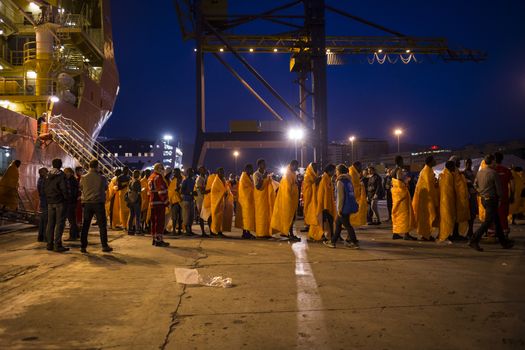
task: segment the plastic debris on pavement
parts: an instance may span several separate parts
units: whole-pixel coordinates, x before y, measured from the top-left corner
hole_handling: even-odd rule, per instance
[[[215,287],[228,288],[233,287],[232,279],[227,277],[219,276],[208,277],[204,277],[200,275],[197,269],[179,268],[175,268],[174,271],[177,283],[189,285],[202,285],[211,287]]]

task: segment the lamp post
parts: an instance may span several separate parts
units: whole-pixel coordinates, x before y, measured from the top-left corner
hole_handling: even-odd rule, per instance
[[[403,133],[403,130],[399,128],[398,128],[394,130],[394,133],[397,137],[397,152],[400,153],[400,137]]]
[[[349,137],[349,140],[351,144],[351,161],[353,165],[354,159],[354,146],[355,136],[353,135]]]
[[[235,176],[237,176],[237,160],[240,154],[236,149],[233,153],[234,158],[235,170]]]
[[[304,130],[299,128],[291,128],[288,133],[288,137],[289,139],[294,141],[295,154],[295,158],[297,161],[298,156],[297,143],[303,139],[304,137]],[[303,166],[302,161],[301,159],[301,167]]]
[[[45,121],[49,122],[49,118],[53,117],[52,116],[52,111],[54,107],[54,104],[60,101],[60,99],[56,96],[50,96],[48,99],[47,118],[47,120]]]
[[[173,136],[168,134],[167,134],[163,136],[163,139],[166,143],[167,144],[169,145],[169,140],[170,142],[173,138]]]

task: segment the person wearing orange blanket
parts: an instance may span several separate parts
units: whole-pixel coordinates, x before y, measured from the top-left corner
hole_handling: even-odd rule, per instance
[[[257,238],[269,238],[273,235],[270,226],[273,208],[273,204],[275,193],[273,187],[271,176],[273,176],[266,171],[266,163],[264,159],[257,160],[257,169],[252,176],[255,188],[254,193],[255,221],[255,232]]]
[[[305,171],[303,180],[302,185],[302,194],[303,208],[305,228],[300,231],[309,232],[309,238],[313,238],[312,235],[316,236],[316,232],[312,232],[310,228],[311,225],[318,225],[316,209],[317,203],[317,186],[320,180],[317,171],[317,163],[310,163],[307,167]]]
[[[361,180],[362,167],[360,162],[356,161],[349,169],[349,174],[352,179],[352,183],[356,200],[358,202],[359,208],[358,212],[350,215],[350,219],[351,225],[355,227],[359,226],[363,226],[367,224],[367,218],[368,206],[366,192],[366,188],[364,184]]]
[[[9,166],[4,174],[0,180],[0,209],[5,208],[9,210],[14,211],[18,209],[19,197],[18,193],[19,181],[19,168],[21,164],[21,160],[14,160]]]
[[[326,228],[329,238],[333,237],[334,222],[336,218],[336,212],[334,192],[335,192],[332,180],[336,169],[333,164],[330,164],[325,167],[324,172],[318,185],[317,194],[317,203],[316,208],[317,216],[321,233],[320,236],[309,237],[318,241],[324,239],[323,234]]]
[[[293,226],[296,212],[298,207],[299,197],[299,191],[296,180],[296,174],[298,167],[298,160],[292,160],[286,170],[280,182],[271,219],[271,228],[279,232],[284,236],[288,236],[290,241],[300,241],[300,238],[294,235],[293,230]]]
[[[130,211],[126,203],[125,197],[128,190],[129,184],[131,179],[129,167],[125,166],[121,175],[117,179],[117,196],[119,197],[120,221],[122,226],[124,230],[128,231],[128,222]]]
[[[469,194],[468,189],[468,183],[466,178],[463,173],[459,170],[461,165],[459,157],[453,156],[449,159],[455,162],[455,169],[453,173],[455,197],[456,219],[452,236],[448,238],[452,241],[466,241],[467,239],[470,216]]]
[[[244,239],[254,239],[255,237],[250,233],[255,231],[255,206],[254,191],[255,189],[252,178],[253,172],[253,164],[247,164],[244,169],[241,175],[238,186],[238,204],[242,213],[242,228],[243,232],[242,237]]]
[[[435,160],[433,156],[428,156],[425,161],[425,166],[420,172],[414,195],[412,202],[412,206],[414,213],[414,218],[416,227],[416,231],[423,241],[436,241],[432,234],[433,229],[438,226],[439,220],[439,188],[437,180],[434,173],[433,168],[436,164]]]
[[[455,162],[450,160],[445,163],[445,168],[439,177],[440,201],[440,222],[438,240],[440,242],[445,242],[453,233],[457,215],[456,214],[456,199],[454,181],[454,172],[456,171]]]
[[[223,227],[226,201],[229,193],[224,176],[224,168],[218,168],[213,183],[211,187],[210,198],[211,222],[211,234],[220,237],[225,237],[223,234]]]
[[[121,227],[120,214],[120,199],[117,193],[118,186],[117,185],[117,181],[118,177],[122,174],[122,169],[115,169],[115,175],[110,182],[108,186],[106,200],[106,204],[107,214],[110,220],[110,227],[115,230],[117,227]]]
[[[393,234],[392,239],[416,240],[418,239],[410,235],[410,231],[415,228],[414,216],[411,198],[408,187],[408,178],[404,166],[403,158],[400,156],[396,156],[395,159],[396,167],[392,174],[392,190],[391,188],[393,204],[392,212]]]

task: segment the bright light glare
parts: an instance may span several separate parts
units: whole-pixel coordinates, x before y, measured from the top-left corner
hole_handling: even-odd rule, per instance
[[[275,48],[274,47],[273,52],[278,52],[278,50],[279,49]]]
[[[355,136],[350,136],[349,139],[350,142],[353,142],[355,140]]]
[[[10,105],[10,101],[6,100],[0,100],[0,106],[4,108],[9,108]]]
[[[280,166],[280,171],[281,175],[285,176],[284,175],[286,174],[287,168],[286,166],[282,166],[281,168]]]
[[[329,53],[332,51],[330,49],[326,49],[326,52]]]
[[[167,141],[171,141],[173,138],[171,135],[167,134],[163,136],[163,140]]]
[[[304,137],[304,130],[299,128],[292,128],[294,129],[290,129],[288,133],[288,138],[292,140],[297,141],[302,140]]]
[[[380,49],[376,52],[381,53],[384,51],[381,49]]]
[[[56,96],[51,96],[50,99],[50,101],[54,103],[59,102],[59,98]]]
[[[238,151],[234,151],[233,154],[234,157],[238,157],[240,153]]]
[[[219,51],[221,52],[224,52],[224,49],[222,48],[221,47]]]
[[[252,48],[249,49],[250,52],[254,52],[254,49]]]
[[[412,51],[408,49],[407,48],[406,53],[410,53]]]
[[[0,35],[3,35],[4,33],[4,31],[0,29]]]
[[[403,132],[403,130],[399,128],[398,128],[394,130],[394,134],[397,136],[401,135]]]
[[[34,2],[30,2],[29,5],[30,10],[34,12],[35,11],[41,10],[40,9],[40,7],[36,4]]]
[[[8,152],[6,152],[5,155],[7,158],[10,157],[10,153]]]
[[[37,77],[37,73],[35,71],[29,70],[31,71],[27,71],[26,76],[27,78],[32,79],[36,79]]]
[[[4,68],[1,64],[0,66],[0,70],[3,70]]]

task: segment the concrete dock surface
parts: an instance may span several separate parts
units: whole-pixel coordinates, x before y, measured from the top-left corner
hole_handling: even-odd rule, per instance
[[[128,236],[122,231],[110,231],[110,244],[115,250],[110,254],[102,253],[96,225],[91,230],[88,254],[80,254],[78,242],[66,243],[72,250],[63,254],[46,251],[44,243],[36,242],[36,229],[0,234],[0,349],[357,349],[525,349],[525,225],[512,226],[511,236],[517,243],[512,250],[504,250],[493,242],[481,241],[485,252],[480,253],[468,248],[465,243],[439,244],[429,242],[392,240],[389,225],[359,228],[360,250],[347,249],[341,243],[335,250],[318,243],[308,243],[303,233],[301,242],[292,244],[278,237],[271,240],[240,240],[240,230],[233,231],[230,239],[209,239],[167,236],[170,248],[153,247],[149,236]],[[204,280],[215,276],[232,277],[233,288],[222,288],[176,283],[174,268],[196,268]]]

